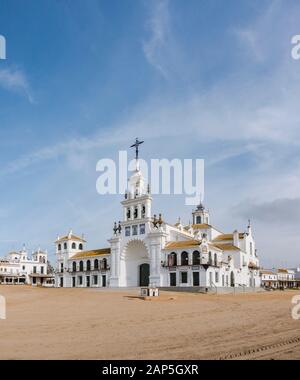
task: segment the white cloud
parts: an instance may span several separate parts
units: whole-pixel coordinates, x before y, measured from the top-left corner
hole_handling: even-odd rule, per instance
[[[30,103],[34,103],[34,100],[32,96],[30,86],[25,74],[22,70],[18,69],[7,68],[5,69],[0,69],[0,86],[11,91],[19,93],[25,95],[28,99]]]
[[[162,57],[163,57],[167,42],[170,31],[169,18],[169,0],[159,0],[151,4],[150,17],[147,22],[147,28],[150,34],[149,39],[144,41],[143,46],[144,53],[147,60],[152,65],[161,73],[163,77],[168,78],[168,73],[163,61]]]

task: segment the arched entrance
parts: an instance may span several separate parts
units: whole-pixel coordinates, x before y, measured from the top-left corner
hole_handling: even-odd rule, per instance
[[[230,286],[233,287],[235,286],[235,278],[234,273],[235,272],[231,271],[230,278]]]
[[[149,286],[150,267],[151,266],[147,263],[145,263],[140,265],[140,271],[139,286]]]
[[[125,247],[122,255],[121,256],[120,279],[121,286],[133,287],[142,286],[149,286],[150,264],[150,260],[147,249],[143,241],[139,240],[131,240]]]

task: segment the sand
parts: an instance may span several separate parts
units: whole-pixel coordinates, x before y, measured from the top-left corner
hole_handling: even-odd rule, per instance
[[[293,320],[291,316],[291,298],[300,291],[269,292],[257,294],[215,295],[162,292],[162,297],[153,301],[136,299],[137,290],[57,289],[45,289],[22,286],[0,286],[0,293],[6,297],[7,305],[7,320],[0,320],[0,359],[211,359],[228,358],[253,359],[300,359],[300,320]]]

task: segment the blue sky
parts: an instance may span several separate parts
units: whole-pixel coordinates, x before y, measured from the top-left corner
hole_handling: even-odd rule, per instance
[[[95,187],[97,176],[95,168],[98,160],[105,157],[116,158],[118,150],[127,148],[137,135],[146,140],[142,152],[144,158],[204,158],[206,164],[205,203],[211,210],[212,223],[224,231],[243,230],[251,217],[262,263],[266,266],[299,264],[300,228],[299,133],[300,62],[291,58],[291,37],[300,33],[300,3],[292,0],[279,1],[163,0],[140,1],[136,0],[50,0],[0,0],[0,34],[5,36],[7,44],[7,60],[0,60],[0,194],[0,252],[2,257],[8,250],[19,249],[25,242],[30,250],[40,246],[48,249],[53,260],[53,242],[58,234],[66,233],[70,227],[77,233],[86,235],[90,248],[105,246],[111,234],[113,221],[121,218],[120,196],[98,196]],[[180,196],[157,196],[154,202],[154,211],[163,213],[168,221],[174,222],[179,215],[188,223],[191,210]]]

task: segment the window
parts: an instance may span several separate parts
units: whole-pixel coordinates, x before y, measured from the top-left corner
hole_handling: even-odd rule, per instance
[[[72,268],[73,272],[76,272],[76,264],[75,260],[72,264]]]
[[[25,270],[25,266],[22,266],[22,270],[24,271]]]
[[[186,272],[181,272],[181,282],[182,284],[186,284],[188,281],[188,273]]]
[[[177,254],[174,252],[172,252],[172,253],[168,255],[168,265],[169,267],[176,266],[177,266]]]
[[[78,284],[81,285],[82,285],[83,281],[83,277],[82,276],[78,276]]]
[[[188,265],[188,253],[186,252],[182,252],[181,255],[181,265]]]
[[[80,271],[83,271],[83,261],[80,261],[79,268]]]
[[[217,255],[215,252],[214,257],[214,265],[217,266],[218,264]]]
[[[63,263],[61,263],[60,266],[60,271],[62,274],[63,270]],[[34,268],[36,268],[35,266]],[[34,273],[35,273],[35,272],[34,271]]]
[[[61,244],[58,244],[58,251],[61,251]]]
[[[134,211],[134,219],[137,219],[138,217],[138,210],[137,206],[135,206]]]
[[[91,270],[91,263],[89,259],[86,264],[86,268],[88,272],[89,271]]]
[[[193,254],[193,265],[200,265],[200,255],[199,251],[194,251]]]
[[[125,227],[125,236],[130,236],[130,226],[126,226],[128,227]]]
[[[78,248],[80,249],[78,250],[83,250],[83,245],[84,244],[80,243]]]
[[[217,272],[215,272],[215,283],[218,283],[219,281],[219,273]]]
[[[44,267],[42,265],[41,270],[41,274],[44,274]]]
[[[65,241],[64,246],[65,251],[67,248],[67,243]]]
[[[209,252],[208,261],[209,265],[212,265],[212,254],[213,253]]]
[[[98,277],[99,276],[95,275],[93,277],[93,285],[97,285],[98,283]]]
[[[146,218],[145,217],[146,210],[145,205],[142,205],[142,218]]]
[[[130,219],[131,217],[131,212],[130,208],[127,208],[127,219]]]
[[[139,230],[140,234],[145,234],[145,224],[140,224],[139,228],[140,226],[140,232]]]
[[[107,268],[107,260],[105,257],[101,262],[101,268],[102,270],[106,270]]]
[[[138,226],[137,225],[133,225],[132,228],[132,235],[137,235],[138,233]]]
[[[196,219],[196,224],[201,224],[201,216],[197,216]]]
[[[95,259],[94,262],[94,269],[97,269],[95,270],[99,269],[99,263],[98,259]]]
[[[72,249],[76,249],[76,243],[74,241],[72,244]]]

